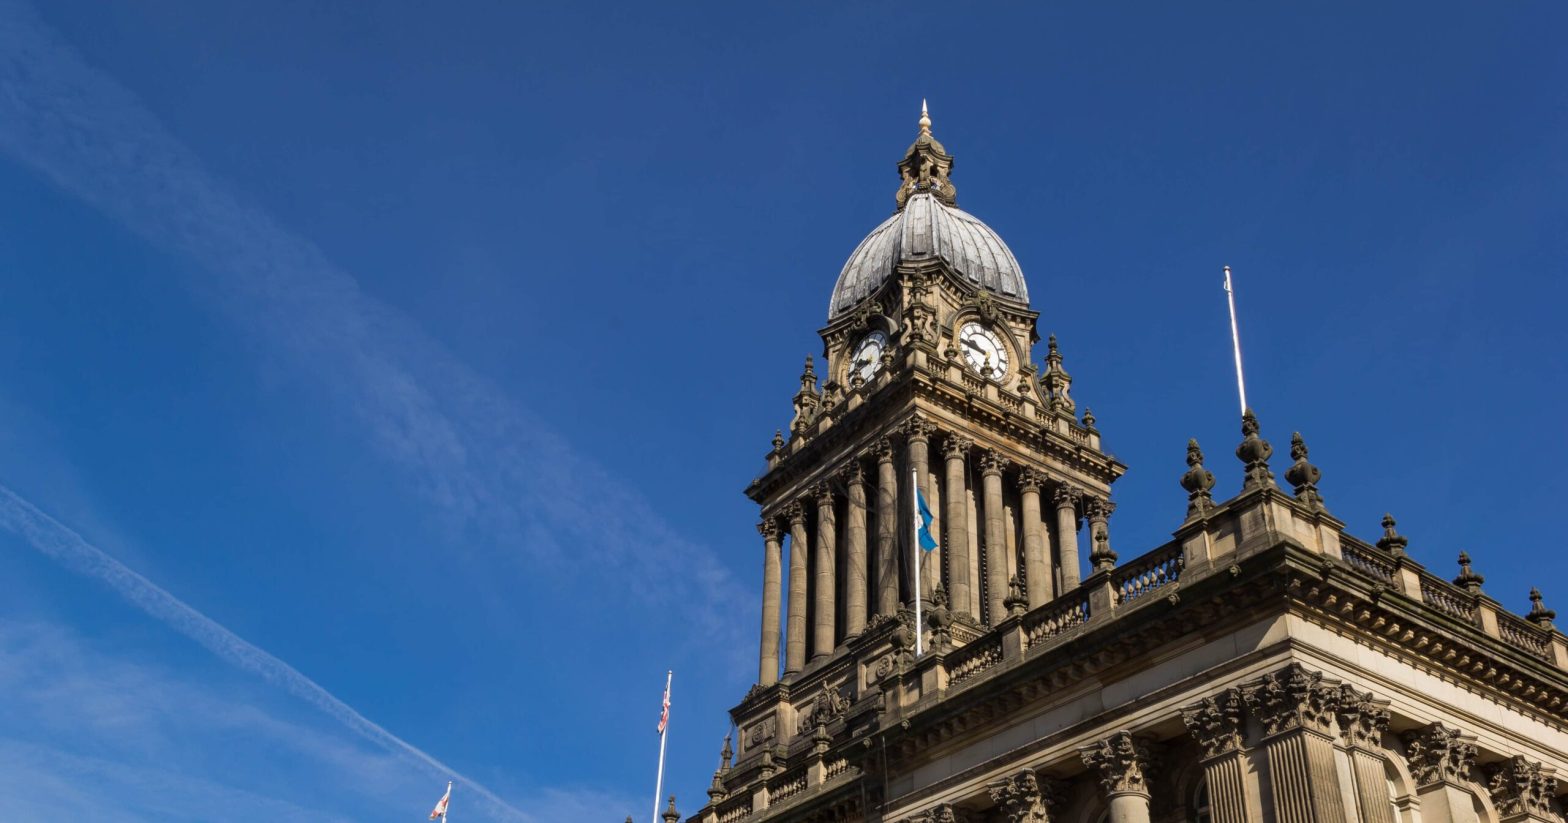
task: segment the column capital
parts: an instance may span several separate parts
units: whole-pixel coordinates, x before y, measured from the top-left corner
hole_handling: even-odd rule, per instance
[[[1262,724],[1265,736],[1269,737],[1301,729],[1309,730],[1332,736],[1339,696],[1336,682],[1326,681],[1322,673],[1308,670],[1294,663],[1281,670],[1267,674],[1257,681],[1242,687],[1242,693],[1247,706]]]
[[[879,462],[892,462],[894,458],[894,446],[891,438],[885,436],[877,439],[873,447],[873,452]]]
[[[766,540],[773,541],[779,540],[781,535],[781,528],[778,519],[774,517],[766,517],[757,524],[757,530]]]
[[[1102,520],[1108,518],[1115,510],[1117,504],[1107,499],[1085,493],[1082,498],[1086,517],[1093,520]]]
[[[1528,816],[1538,819],[1556,819],[1550,804],[1556,793],[1557,780],[1554,775],[1554,770],[1520,756],[1515,756],[1507,760],[1488,767],[1486,785],[1500,816],[1506,819],[1516,816]]]
[[[899,427],[909,441],[928,441],[930,437],[936,430],[935,425],[923,417],[916,415],[903,422]]]
[[[1473,738],[1457,730],[1448,728],[1439,723],[1433,723],[1418,730],[1407,732],[1404,736],[1410,770],[1418,788],[1442,782],[1460,784],[1469,779],[1478,751]]]
[[[1240,693],[1234,689],[1228,689],[1215,696],[1205,698],[1180,710],[1184,722],[1190,734],[1196,739],[1203,751],[1204,760],[1240,751],[1244,748],[1244,705]]]
[[[1017,483],[1021,492],[1033,492],[1038,493],[1046,480],[1041,472],[1031,467],[1024,467],[1020,470]]]
[[[1080,755],[1085,765],[1095,773],[1107,795],[1130,794],[1149,796],[1149,775],[1152,770],[1153,747],[1147,740],[1133,735],[1128,731],[1121,730],[1100,741],[1080,749]]]
[[[954,434],[949,434],[944,438],[943,453],[948,458],[965,457],[974,444],[973,439]]]
[[[805,520],[805,508],[800,502],[796,501],[785,506],[783,513],[791,525],[791,526],[803,524]]]
[[[1390,722],[1389,701],[1375,699],[1371,692],[1360,692],[1350,685],[1346,684],[1340,687],[1337,714],[1341,735],[1348,746],[1372,750],[1380,749],[1383,734]]]
[[[980,463],[983,475],[999,475],[1011,465],[1011,461],[994,449],[986,449],[981,454]]]
[[[817,501],[819,505],[824,504],[830,505],[833,501],[834,497],[834,491],[831,483],[827,482],[819,482],[811,486],[810,493],[811,498]]]
[[[864,483],[865,479],[865,471],[861,462],[858,458],[852,460],[841,470],[840,474],[843,480],[848,484]]]
[[[1050,820],[1050,809],[1061,802],[1065,794],[1064,787],[1061,782],[1038,773],[1033,769],[1025,768],[1013,776],[988,784],[989,795],[998,808],[1005,823],[1033,823]]]
[[[1084,494],[1082,490],[1065,483],[1058,483],[1055,487],[1052,494],[1052,500],[1058,508],[1063,508],[1076,505]]]
[[[897,823],[971,823],[972,818],[966,811],[955,807],[950,804],[941,804],[933,808],[902,819]]]

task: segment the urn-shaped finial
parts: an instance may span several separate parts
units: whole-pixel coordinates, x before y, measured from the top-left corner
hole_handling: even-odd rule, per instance
[[[1542,628],[1551,629],[1556,616],[1555,611],[1545,607],[1539,589],[1532,587],[1530,593],[1531,608],[1526,618]]]
[[[1316,485],[1321,476],[1320,470],[1308,460],[1308,447],[1299,431],[1292,434],[1291,456],[1295,462],[1285,471],[1285,478],[1294,488],[1294,492],[1299,501],[1315,509],[1323,509],[1322,499]]]
[[[1386,513],[1382,519],[1381,524],[1384,530],[1382,537],[1376,542],[1377,546],[1395,556],[1400,557],[1405,555],[1405,550],[1408,544],[1408,539],[1396,532],[1396,522],[1392,515]]]
[[[1454,583],[1473,593],[1479,593],[1485,578],[1473,570],[1470,557],[1467,552],[1461,551],[1458,558],[1460,573],[1453,579]]]
[[[1244,464],[1245,470],[1244,489],[1274,485],[1273,475],[1268,466],[1268,461],[1272,454],[1272,446],[1259,436],[1260,428],[1254,412],[1249,408],[1244,411],[1242,425],[1243,440],[1236,450],[1236,456]]]
[[[661,816],[666,823],[679,823],[680,819],[680,813],[676,810],[675,797],[672,793],[668,800],[668,806]]]
[[[1212,507],[1212,498],[1210,493],[1215,484],[1214,475],[1203,467],[1204,456],[1196,439],[1190,439],[1187,448],[1186,461],[1188,468],[1180,480],[1181,486],[1188,492],[1189,502],[1187,513],[1188,517],[1200,514]]]

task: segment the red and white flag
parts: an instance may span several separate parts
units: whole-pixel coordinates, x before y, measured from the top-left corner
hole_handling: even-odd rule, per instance
[[[662,709],[657,728],[658,733],[662,736],[665,732],[668,724],[670,708],[670,696],[669,685],[667,681],[667,687],[663,694]]]
[[[452,789],[452,784],[449,780],[448,786],[445,793],[435,806],[429,817],[430,821],[440,819],[444,821],[446,817]]]

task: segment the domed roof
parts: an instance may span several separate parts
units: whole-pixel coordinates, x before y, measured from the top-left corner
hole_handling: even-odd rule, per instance
[[[997,233],[977,218],[958,208],[944,204],[929,192],[909,196],[904,208],[877,227],[861,242],[846,262],[832,293],[829,316],[833,317],[851,308],[877,291],[901,262],[940,258],[972,284],[993,293],[1023,302],[1028,302],[1027,286],[1017,260]]]
[[[855,249],[841,272],[830,300],[829,315],[831,319],[871,296],[886,282],[900,262],[940,259],[970,283],[989,292],[1027,303],[1027,287],[1018,263],[1002,239],[985,223],[956,207],[956,190],[948,177],[954,160],[931,134],[929,117],[923,102],[919,134],[898,166],[903,181],[895,197],[899,211],[872,231]]]

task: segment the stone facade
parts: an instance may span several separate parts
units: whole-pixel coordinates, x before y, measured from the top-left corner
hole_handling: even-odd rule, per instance
[[[1240,423],[1243,487],[1223,500],[1196,441],[1172,471],[1189,502],[1170,542],[1124,561],[1113,548],[1111,486],[1125,469],[1103,450],[1094,415],[1073,398],[1060,347],[1051,337],[1043,367],[1031,363],[1037,323],[1015,262],[991,230],[956,208],[952,161],[922,116],[920,135],[900,163],[899,213],[869,239],[904,236],[907,245],[855,251],[825,329],[821,379],[808,358],[788,435],[775,435],[765,471],[746,491],[761,508],[762,595],[758,682],[731,713],[740,736],[724,748],[707,802],[689,823],[831,821],[881,823],[1211,822],[1457,823],[1564,820],[1555,774],[1568,766],[1568,642],[1535,591],[1528,617],[1512,615],[1486,594],[1468,556],[1452,582],[1412,561],[1390,516],[1375,544],[1353,537],[1328,510],[1322,473],[1296,433],[1281,487],[1270,464],[1273,448],[1250,410]],[[910,564],[918,489],[940,547],[924,555],[918,577]],[[942,226],[961,221],[968,242],[997,246],[944,252]]]

